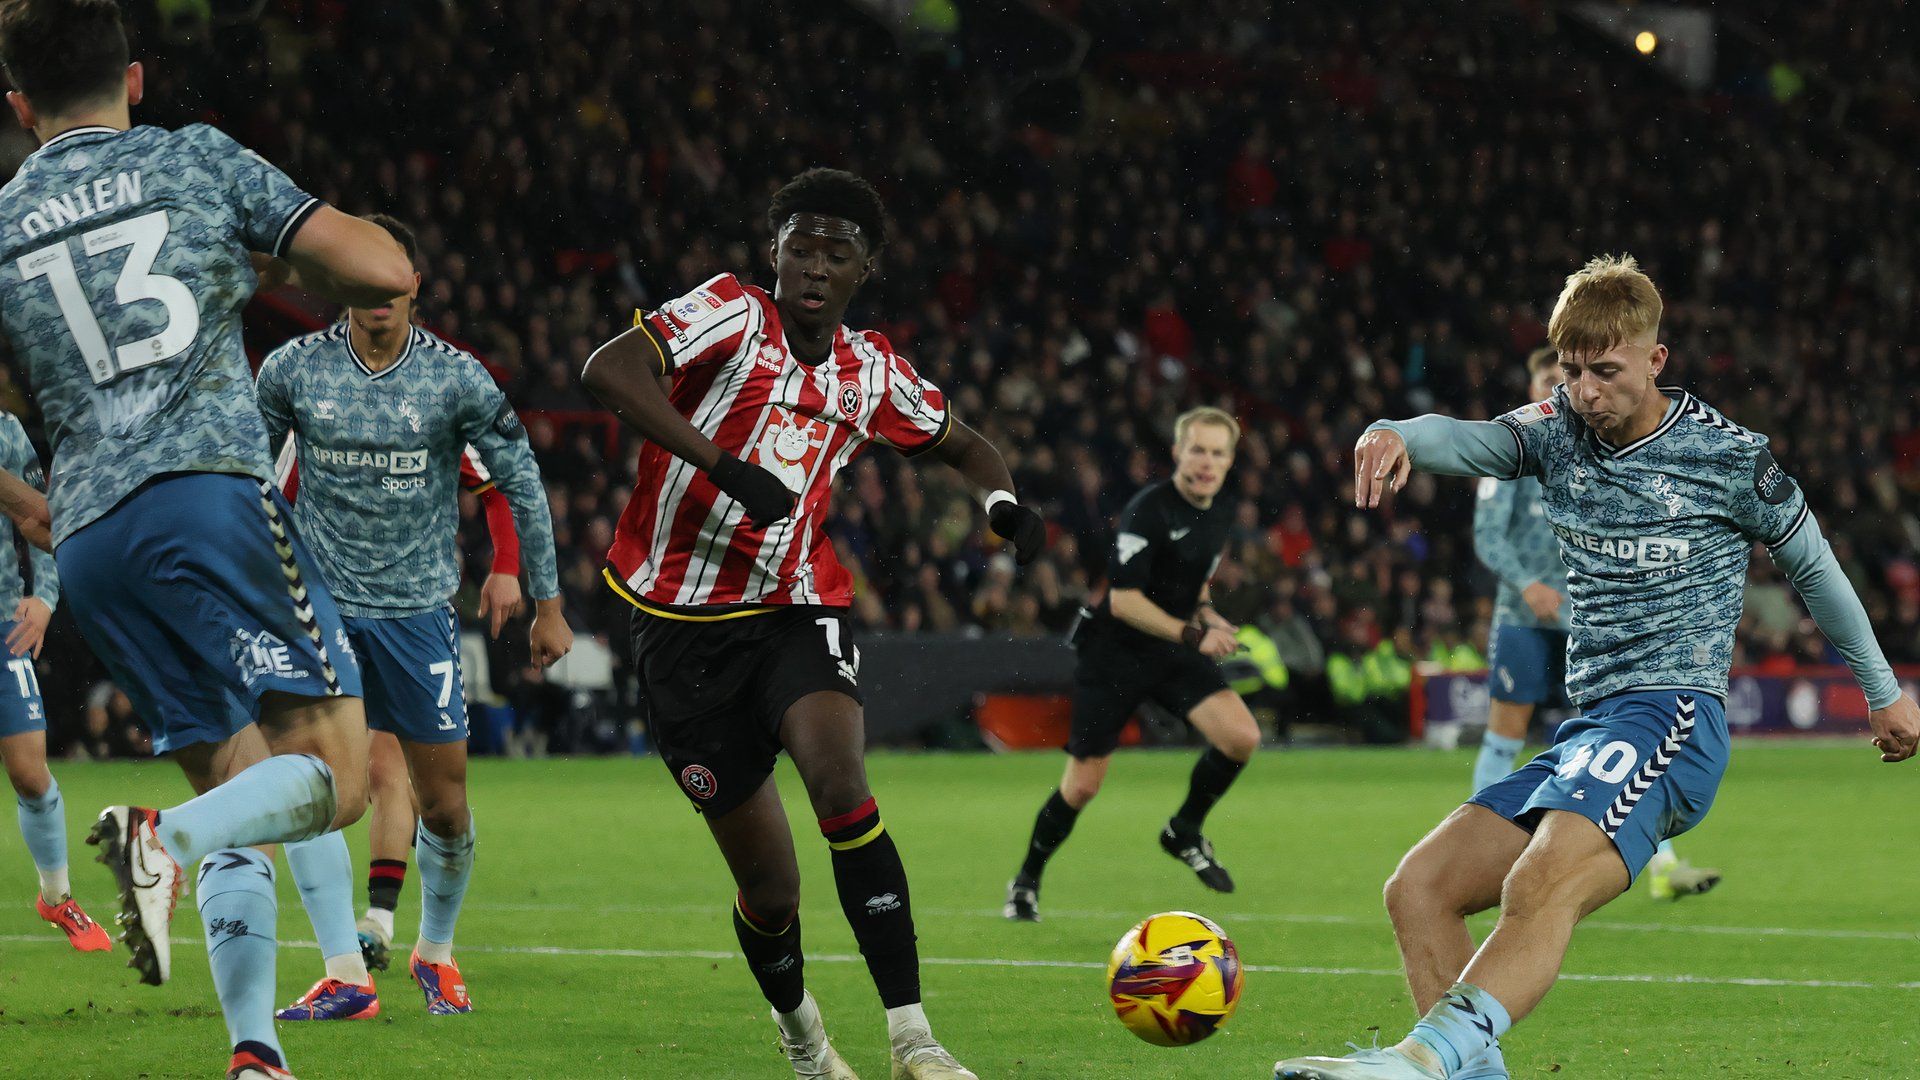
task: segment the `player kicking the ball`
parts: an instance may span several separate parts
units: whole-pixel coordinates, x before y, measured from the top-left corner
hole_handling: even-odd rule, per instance
[[[589,358],[582,380],[629,427],[645,437],[635,492],[618,525],[605,579],[633,607],[633,658],[661,756],[707,823],[739,886],[733,920],[740,945],[774,1013],[782,1046],[798,1076],[850,1080],[854,1074],[827,1041],[818,1008],[805,988],[798,916],[799,879],[791,832],[771,773],[778,753],[788,752],[800,774],[832,858],[841,903],[887,1012],[893,1080],[976,1080],[934,1038],[923,1010],[906,871],[867,786],[857,647],[848,615],[853,583],[824,534],[834,476],[873,442],[910,455],[930,453],[983,491],[990,525],[1028,563],[1044,544],[1044,524],[1012,495],[1013,481],[997,449],[948,413],[946,399],[877,333],[844,328],[840,319],[887,241],[885,211],[872,185],[848,172],[814,168],[776,192],[768,214],[773,295],[724,273],[638,322]]]
[[[1163,850],[1192,869],[1206,888],[1232,893],[1234,883],[1201,830],[1208,812],[1224,795],[1260,744],[1259,728],[1240,696],[1226,686],[1217,661],[1239,649],[1235,627],[1212,610],[1208,586],[1225,548],[1234,513],[1229,502],[1219,499],[1240,435],[1239,423],[1221,409],[1201,406],[1175,421],[1174,476],[1143,488],[1121,512],[1108,570],[1109,594],[1076,633],[1077,662],[1067,765],[1061,782],[1038,813],[1021,868],[1009,886],[1003,913],[1009,919],[1037,922],[1040,878],[1048,861],[1068,837],[1081,811],[1101,789],[1124,726],[1141,702],[1150,698],[1193,725],[1210,744],[1192,769],[1188,795],[1158,837]]]
[[[1565,671],[1568,632],[1567,570],[1541,500],[1541,482],[1531,475],[1511,480],[1481,479],[1474,515],[1473,537],[1476,556],[1499,580],[1490,634],[1488,723],[1472,776],[1475,793],[1512,773],[1536,707],[1566,708]],[[1647,867],[1648,891],[1657,899],[1674,899],[1711,890],[1721,879],[1720,871],[1695,867],[1677,856],[1670,840],[1662,840]],[[1528,359],[1532,400],[1548,400],[1559,381],[1557,354],[1551,347],[1538,349]]]
[[[528,554],[536,615],[529,634],[534,663],[547,666],[571,649],[572,635],[561,610],[551,519],[537,464],[517,416],[480,362],[411,323],[414,291],[378,308],[350,307],[342,322],[278,347],[262,364],[255,385],[271,443],[296,435],[300,485],[294,516],[336,597],[365,685],[369,727],[398,737],[420,816],[415,841],[422,887],[420,930],[409,968],[433,1015],[471,1012],[466,984],[452,955],[453,930],[474,863],[475,838],[466,796],[467,728],[459,661],[458,624],[448,598],[459,585],[457,483],[465,447],[472,445],[510,503]],[[278,1016],[283,1020],[353,1019],[375,1016],[380,1008],[352,917],[352,863],[344,838],[336,832],[286,849],[326,961],[326,977]],[[374,216],[379,223],[414,257],[413,233],[392,218]]]
[[[199,797],[167,810],[115,805],[101,814],[90,838],[120,885],[122,934],[143,981],[158,985],[170,977],[174,901],[193,872],[213,981],[229,1028],[231,1079],[288,1077],[272,1022],[277,911],[272,862],[256,846],[310,839],[357,820],[366,806],[366,734],[359,678],[339,616],[278,492],[241,338],[240,313],[256,287],[251,253],[284,257],[321,293],[345,305],[376,306],[410,289],[411,273],[399,244],[377,226],[326,207],[269,164],[212,127],[130,127],[145,75],[129,56],[118,5],[109,0],[21,0],[0,7],[0,58],[14,87],[8,103],[42,143],[0,193],[0,325],[29,372],[53,445],[51,506],[10,474],[0,474],[0,504],[31,539],[54,548],[63,588],[80,630],[152,732],[154,748],[179,762]]]
[[[1406,854],[1385,892],[1420,1023],[1397,1045],[1344,1057],[1279,1061],[1275,1077],[1332,1080],[1424,1080],[1507,1077],[1498,1038],[1539,1004],[1557,978],[1574,926],[1626,890],[1662,840],[1694,827],[1709,810],[1727,763],[1729,746],[1723,703],[1751,545],[1763,543],[1866,691],[1874,744],[1889,763],[1912,757],[1920,731],[1920,708],[1898,688],[1857,598],[1811,516],[1805,496],[1769,454],[1765,437],[1737,425],[1685,391],[1657,386],[1669,352],[1659,341],[1660,294],[1629,257],[1597,259],[1569,278],[1548,325],[1564,383],[1547,399],[1485,423],[1430,416],[1373,425],[1356,446],[1356,502],[1366,508],[1402,487],[1412,470],[1507,479],[1536,476],[1571,576],[1572,634],[1567,689],[1584,714],[1563,724],[1552,747],[1525,766],[1481,791]],[[1464,919],[1498,905],[1501,920],[1476,953]]]
[[[0,619],[0,637],[5,640],[8,675],[0,678],[0,756],[16,794],[19,827],[39,876],[40,889],[35,906],[38,915],[63,932],[77,951],[109,951],[112,946],[106,931],[91,919],[71,896],[68,868],[65,812],[60,790],[46,764],[46,716],[34,666],[59,594],[58,575],[53,555],[34,546],[28,551],[33,593],[25,596],[17,557],[13,557],[13,526],[0,520],[0,613],[12,613]],[[32,445],[17,416],[0,412],[0,468],[44,489],[44,474]]]

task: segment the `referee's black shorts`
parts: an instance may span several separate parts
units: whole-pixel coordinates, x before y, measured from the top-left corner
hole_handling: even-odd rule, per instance
[[[679,786],[700,812],[714,817],[727,813],[753,795],[772,772],[781,749],[780,724],[788,709],[803,697],[819,691],[838,691],[860,704],[862,697],[858,682],[859,653],[845,609],[793,606],[743,617],[698,621],[663,617],[636,609],[632,621],[632,651],[650,736]]]
[[[1136,635],[1108,625],[1104,619],[1092,619],[1085,627],[1078,645],[1070,735],[1065,750],[1077,759],[1108,757],[1118,745],[1123,726],[1142,702],[1150,699],[1184,720],[1205,698],[1228,688],[1216,662],[1188,648],[1169,642],[1125,640]]]

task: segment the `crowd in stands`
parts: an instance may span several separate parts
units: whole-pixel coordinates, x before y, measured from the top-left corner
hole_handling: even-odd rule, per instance
[[[1410,661],[1473,667],[1484,643],[1493,582],[1471,555],[1469,482],[1419,476],[1384,513],[1352,509],[1349,448],[1369,419],[1434,410],[1483,418],[1523,403],[1524,367],[1563,276],[1597,253],[1630,250],[1665,290],[1669,375],[1743,424],[1772,435],[1774,455],[1803,485],[1896,662],[1920,662],[1920,433],[1915,172],[1865,130],[1730,71],[1710,93],[1686,93],[1636,58],[1524,4],[1288,6],[1280,19],[1264,3],[1053,5],[1091,37],[1080,71],[981,60],[1005,43],[988,34],[904,45],[859,8],[776,0],[349,5],[283,0],[261,25],[178,27],[146,38],[152,122],[213,120],[341,208],[395,213],[420,233],[425,322],[483,357],[523,413],[548,483],[574,625],[623,652],[625,607],[598,582],[605,549],[631,486],[634,450],[578,385],[588,352],[632,320],[725,270],[768,286],[764,209],[771,190],[807,166],[830,163],[871,177],[888,200],[897,235],[848,319],[883,331],[1009,459],[1023,499],[1043,506],[1053,543],[1040,562],[1018,571],[953,473],[876,452],[856,462],[838,500],[830,533],[858,582],[857,618],[870,629],[1056,635],[1101,587],[1114,516],[1137,488],[1167,473],[1171,418],[1195,402],[1225,405],[1246,425],[1228,492],[1237,525],[1214,592],[1224,616],[1262,629],[1253,678],[1293,685],[1292,708],[1346,713],[1386,738]],[[1827,648],[1780,577],[1757,553],[1738,661],[1762,665],[1829,662]],[[494,683],[510,696],[538,682],[505,661],[511,642],[496,651]],[[18,379],[0,378],[0,404],[32,416]],[[484,529],[467,507],[476,579],[485,570]],[[1797,6],[1795,31],[1824,24]]]

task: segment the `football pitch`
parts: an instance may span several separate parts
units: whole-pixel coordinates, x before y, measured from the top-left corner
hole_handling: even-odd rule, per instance
[[[1155,845],[1155,831],[1183,794],[1190,754],[1126,752],[1048,873],[1039,925],[1007,924],[998,910],[1036,809],[1059,775],[1060,755],[874,755],[869,764],[879,804],[911,873],[928,1011],[937,1035],[983,1078],[1266,1078],[1276,1057],[1397,1039],[1412,1021],[1378,890],[1401,852],[1461,799],[1471,766],[1467,752],[1319,750],[1263,753],[1216,812],[1209,830],[1240,891],[1213,895]],[[1737,743],[1732,770],[1705,825],[1681,841],[1684,855],[1728,874],[1719,891],[1675,904],[1652,901],[1640,885],[1578,931],[1562,983],[1504,1043],[1514,1077],[1912,1077],[1920,1006],[1920,859],[1912,844],[1920,771],[1882,764],[1860,743]],[[384,1012],[374,1021],[280,1026],[293,1070],[305,1080],[417,1076],[774,1079],[791,1076],[726,918],[733,889],[703,827],[656,760],[475,761],[471,787],[481,848],[456,947],[476,1005],[470,1017],[429,1018],[401,967],[420,906],[415,875],[402,902],[395,969],[379,977]],[[215,1004],[192,898],[184,898],[175,927],[174,981],[162,989],[137,985],[123,953],[78,955],[32,913],[33,871],[17,831],[4,822],[0,844],[0,1075],[28,1077],[214,1077],[225,1064],[225,1031]],[[1103,990],[1107,951],[1135,920],[1166,909],[1193,909],[1218,921],[1235,940],[1249,972],[1239,1013],[1209,1042],[1164,1050],[1136,1040],[1114,1019]],[[888,1078],[883,1017],[834,894],[828,857],[791,770],[780,775],[799,840],[808,977],[838,1048],[865,1080]],[[80,840],[93,816],[107,802],[176,803],[187,791],[175,767],[151,763],[57,766],[69,817],[76,893],[92,914],[111,920],[110,877]],[[279,999],[289,1001],[322,974],[309,926],[281,861]],[[365,830],[349,832],[363,872]]]

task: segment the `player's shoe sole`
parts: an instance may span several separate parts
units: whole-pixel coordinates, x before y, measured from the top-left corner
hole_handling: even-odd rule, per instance
[[[1215,857],[1210,841],[1200,834],[1182,835],[1170,824],[1162,830],[1158,841],[1164,851],[1190,868],[1205,886],[1217,892],[1232,893],[1235,887],[1231,876]]]
[[[1291,1059],[1275,1063],[1273,1080],[1445,1080],[1443,1074],[1424,1069],[1401,1055],[1387,1050],[1363,1050],[1346,1058],[1315,1057]]]
[[[121,904],[121,939],[132,953],[127,965],[139,972],[141,982],[156,986],[164,984],[170,976],[170,924],[184,878],[183,870],[163,848],[153,828],[158,816],[152,809],[121,806],[102,811],[86,842],[102,849],[97,859],[115,875]]]
[[[1003,916],[1012,921],[1035,922],[1040,921],[1037,888],[1016,880],[1009,884],[1007,898],[1003,907]]]
[[[36,897],[36,913],[43,919],[62,931],[74,949],[81,952],[112,951],[112,941],[104,929],[81,909],[77,902],[68,896],[60,904],[49,905],[42,897]]]

